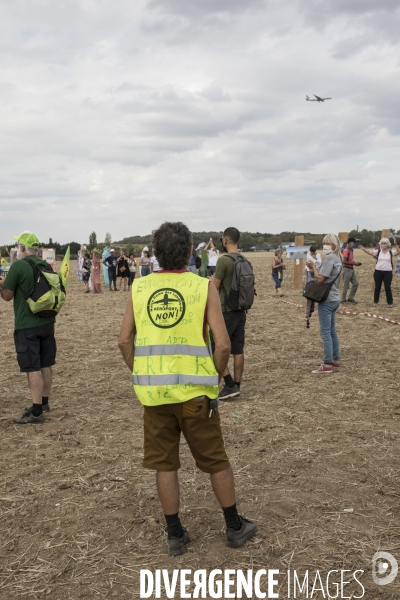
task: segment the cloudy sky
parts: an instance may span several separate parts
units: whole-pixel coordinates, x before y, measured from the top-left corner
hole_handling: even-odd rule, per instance
[[[11,242],[11,236],[27,229],[36,232],[41,240],[85,242],[93,229],[101,242],[108,230],[115,241],[129,235],[148,233],[164,220],[184,220],[192,230],[220,230],[232,224],[242,230],[269,232],[288,230],[320,232],[349,230],[355,227],[376,229],[400,226],[399,179],[400,101],[399,52],[400,10],[398,0],[191,0],[66,0],[60,3],[48,0],[4,0],[0,5],[0,142],[0,243]],[[304,101],[307,93],[333,97],[323,104]]]

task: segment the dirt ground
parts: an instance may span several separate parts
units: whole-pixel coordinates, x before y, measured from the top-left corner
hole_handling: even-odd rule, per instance
[[[0,384],[2,410],[0,418],[0,600],[46,598],[53,600],[105,598],[139,598],[139,569],[274,569],[325,574],[331,569],[365,570],[360,578],[369,600],[400,598],[400,579],[384,587],[372,583],[371,558],[377,550],[385,550],[400,558],[399,422],[400,418],[397,371],[400,326],[364,316],[338,315],[337,331],[341,342],[343,369],[333,375],[313,376],[310,371],[321,363],[322,353],[317,314],[311,318],[311,329],[305,329],[304,310],[270,298],[274,291],[270,265],[272,253],[250,255],[256,272],[258,297],[248,316],[245,374],[240,398],[222,404],[220,409],[227,451],[234,469],[240,513],[257,520],[260,534],[240,549],[228,549],[224,544],[224,522],[205,475],[197,470],[186,445],[182,442],[181,515],[192,540],[182,558],[167,557],[163,517],[155,491],[153,474],[142,469],[142,410],[131,389],[130,376],[116,345],[128,293],[85,294],[72,266],[67,302],[56,322],[58,352],[50,411],[43,426],[17,426],[12,421],[30,402],[25,376],[19,373],[14,353],[12,303],[0,302],[2,330]],[[357,311],[373,311],[372,294],[373,259],[357,252],[364,265],[356,270],[360,278]],[[376,313],[400,321],[400,278],[393,278],[395,308],[388,309],[384,296]],[[299,291],[293,291],[292,264],[283,281],[284,300],[303,304]],[[361,589],[352,582],[345,587],[344,597],[360,597]],[[285,578],[282,574],[280,597],[287,598]],[[312,598],[324,598],[319,591]]]

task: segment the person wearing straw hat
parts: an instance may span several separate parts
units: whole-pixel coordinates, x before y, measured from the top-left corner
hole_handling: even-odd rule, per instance
[[[29,262],[48,267],[47,263],[38,257],[39,243],[37,236],[29,231],[25,231],[20,235],[13,238],[17,240],[17,252],[18,260],[12,264],[6,280],[0,276],[0,287],[3,299],[8,302],[13,299],[15,323],[14,328],[14,340],[20,372],[27,373],[29,387],[32,398],[32,405],[26,408],[23,417],[13,419],[16,424],[44,423],[43,411],[49,411],[49,399],[52,383],[52,367],[55,363],[56,353],[56,344],[54,334],[55,316],[44,317],[33,314],[30,309],[26,299],[31,296],[34,290],[34,271]],[[29,258],[29,261],[23,259]]]

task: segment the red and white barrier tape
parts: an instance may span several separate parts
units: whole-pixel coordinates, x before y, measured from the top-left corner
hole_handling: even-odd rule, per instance
[[[340,314],[366,316],[384,321],[389,323],[394,324],[400,325],[400,322],[378,315],[372,313],[360,312],[346,311],[340,310],[342,311],[336,311]],[[273,296],[268,296],[272,299],[280,300],[285,303],[293,306],[302,308],[306,308],[304,305],[295,303],[280,299]]]

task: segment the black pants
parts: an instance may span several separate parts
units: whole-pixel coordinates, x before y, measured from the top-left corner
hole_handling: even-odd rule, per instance
[[[207,264],[207,276],[211,276],[214,275],[214,274],[216,270],[216,266],[208,266]]]
[[[385,291],[388,305],[393,305],[393,298],[391,288],[391,284],[393,276],[392,271],[387,271],[375,270],[374,273],[375,288],[374,291],[374,303],[378,303],[379,301],[382,282],[384,283]]]
[[[128,287],[132,287],[131,286],[135,278],[136,272],[134,272],[130,271],[129,276]]]
[[[114,269],[110,269],[110,268],[108,269],[109,283],[111,289],[113,283],[114,289],[116,289],[116,283],[117,275],[116,268]]]

